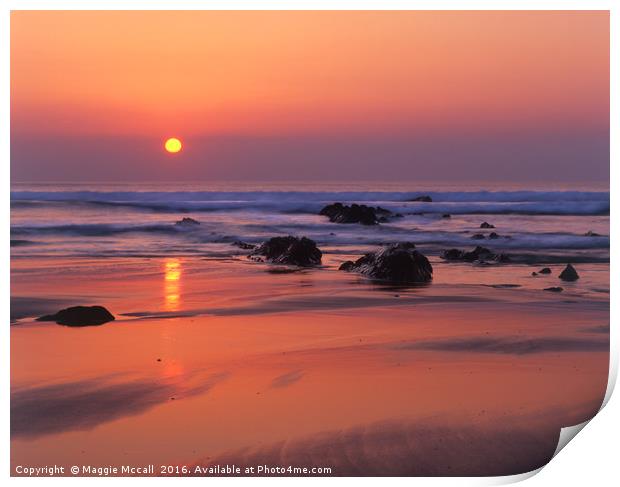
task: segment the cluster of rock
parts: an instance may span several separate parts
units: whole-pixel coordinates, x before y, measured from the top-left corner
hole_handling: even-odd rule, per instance
[[[370,278],[388,282],[405,284],[410,283],[426,283],[431,281],[433,270],[431,264],[423,254],[416,250],[414,243],[397,243],[385,246],[377,251],[366,254],[355,261],[347,261],[340,265],[339,270],[358,272]]]
[[[263,243],[254,249],[248,257],[258,261],[266,261],[277,264],[292,265],[302,267],[309,267],[316,266],[321,264],[322,253],[313,240],[305,237],[300,238],[291,236],[285,237],[274,237]]]
[[[479,233],[472,235],[472,239],[476,240],[480,240],[488,238],[489,239],[498,239],[501,237],[495,232],[491,232],[487,237],[483,234]],[[505,238],[510,238],[508,237],[502,237]]]
[[[330,222],[347,224],[358,223],[365,225],[376,225],[379,223],[387,222],[389,217],[402,216],[394,213],[389,210],[379,207],[373,207],[364,205],[353,204],[349,206],[339,202],[324,206],[318,214],[329,217]]]
[[[478,246],[476,248],[470,251],[461,250],[455,248],[444,251],[441,255],[441,258],[448,261],[480,262],[509,262],[510,260],[509,256],[501,253],[497,254],[484,247]]]

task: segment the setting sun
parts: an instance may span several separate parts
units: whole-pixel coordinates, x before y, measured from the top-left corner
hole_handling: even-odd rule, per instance
[[[166,151],[170,153],[176,153],[182,150],[182,145],[181,141],[177,138],[168,138],[165,142],[164,146]]]

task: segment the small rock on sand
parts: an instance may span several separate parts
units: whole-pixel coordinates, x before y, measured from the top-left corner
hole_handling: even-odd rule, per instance
[[[367,253],[356,261],[346,261],[340,266],[340,270],[355,271],[374,279],[395,283],[423,283],[432,281],[433,268],[427,258],[415,249],[415,244],[403,242],[388,245],[375,252]]]
[[[59,324],[67,326],[98,326],[116,319],[107,309],[102,306],[76,306],[63,309],[52,315],[47,315],[37,318],[37,321],[53,321]]]
[[[577,272],[574,267],[570,264],[568,264],[564,270],[560,273],[559,277],[561,280],[568,281],[574,281],[580,278]]]
[[[555,292],[562,292],[563,290],[563,288],[561,287],[551,287],[547,288],[544,288],[544,291]]]

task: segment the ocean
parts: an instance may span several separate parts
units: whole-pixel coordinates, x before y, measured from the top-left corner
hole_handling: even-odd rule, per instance
[[[320,248],[329,254],[357,254],[385,243],[405,241],[414,242],[422,252],[435,256],[448,248],[467,248],[481,245],[511,255],[514,262],[530,263],[591,262],[609,262],[609,191],[605,189],[572,189],[534,190],[516,186],[458,187],[446,184],[426,185],[385,183],[325,184],[311,183],[249,184],[125,183],[121,184],[14,184],[11,193],[11,244],[13,257],[154,257],[176,255],[222,257],[239,255],[244,252],[231,244],[237,241],[257,244],[273,236],[286,235],[306,236],[316,241]],[[333,202],[356,203],[383,207],[403,216],[379,225],[337,224],[318,214],[322,207]],[[184,217],[190,217],[200,222],[200,226],[182,227],[174,223]],[[432,202],[407,201],[421,195],[431,196]],[[495,226],[485,231],[479,227],[484,220]],[[481,232],[486,239],[475,240],[471,237]],[[487,239],[491,232],[497,233],[499,238]]]

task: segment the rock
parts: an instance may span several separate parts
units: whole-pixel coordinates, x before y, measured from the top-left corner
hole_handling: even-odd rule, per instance
[[[563,288],[561,287],[551,287],[547,288],[544,288],[544,291],[555,292],[562,292],[563,290]]]
[[[564,270],[560,273],[559,277],[561,280],[568,281],[574,281],[580,278],[577,272],[574,267],[570,264],[568,264]]]
[[[449,214],[444,214],[443,213],[442,218],[448,219],[451,218],[451,215]]]
[[[14,247],[31,245],[35,243],[35,242],[27,240],[19,239],[11,239],[10,242],[10,247]]]
[[[322,253],[317,247],[314,241],[305,237],[299,238],[291,236],[285,237],[274,237],[265,242],[253,250],[249,257],[254,258],[258,256],[264,256],[266,261],[278,264],[293,265],[304,267],[309,267],[321,264]]]
[[[601,235],[592,231],[588,231],[588,232],[584,234],[584,236],[593,237],[600,237]]]
[[[101,306],[76,306],[60,310],[57,314],[41,316],[36,321],[53,321],[59,324],[69,326],[97,326],[115,320],[115,317],[105,308]]]
[[[532,276],[536,276],[539,274],[536,272],[532,272],[531,274]]]
[[[545,267],[538,271],[538,273],[543,274],[551,274],[551,269],[547,267]]]
[[[483,234],[479,234],[479,233],[471,236],[471,239],[479,240],[481,239],[485,239],[485,236]]]
[[[484,229],[488,229],[495,228],[495,226],[485,221],[480,226],[480,228]]]
[[[406,201],[415,202],[431,202],[433,201],[431,197],[427,195],[421,195],[411,199],[410,199]]]
[[[453,261],[458,261],[473,262],[477,261],[482,262],[492,261],[501,262],[509,262],[510,260],[509,256],[502,254],[496,254],[486,248],[478,246],[475,249],[469,252],[457,249],[450,249],[443,252],[441,256],[444,260]]]
[[[495,232],[491,232],[488,237],[490,239],[497,239],[501,237]]]
[[[433,269],[427,258],[415,249],[415,245],[411,243],[397,243],[388,245],[375,252],[366,254],[354,262],[348,261],[339,266],[341,270],[356,271],[368,277],[393,283],[425,283],[431,281]]]
[[[188,217],[185,217],[180,220],[176,222],[175,221],[175,225],[184,226],[193,226],[200,225],[200,222],[192,218]]]
[[[349,260],[344,262],[340,265],[338,270],[348,271],[352,270],[355,265],[355,263],[354,262]]]
[[[232,243],[232,245],[244,250],[251,250],[256,248],[256,245],[247,243],[242,241],[236,241]]]
[[[378,224],[380,220],[387,221],[387,217],[392,215],[392,212],[380,207],[375,208],[364,205],[352,204],[350,207],[341,203],[335,203],[326,206],[321,209],[319,213],[321,215],[328,216],[330,221],[336,223],[360,223],[364,225],[374,225]]]

